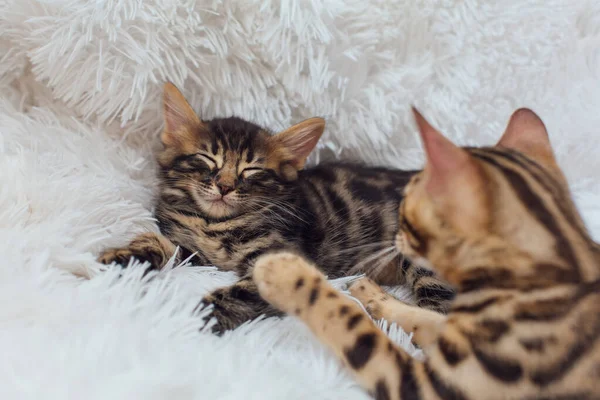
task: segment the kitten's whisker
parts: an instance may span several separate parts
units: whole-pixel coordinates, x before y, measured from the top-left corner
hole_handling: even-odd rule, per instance
[[[353,267],[348,271],[348,275],[353,275],[359,272],[363,272],[362,268],[363,266],[371,261],[378,259],[378,258],[388,254],[388,253],[392,252],[396,249],[395,246],[390,246],[379,251],[367,257]]]
[[[307,221],[297,214],[292,211],[286,203],[279,201],[257,197],[252,199],[257,205],[271,206],[301,221],[302,222],[307,223]]]
[[[385,246],[386,248],[390,246],[389,245],[393,244],[393,241],[383,241],[379,242],[371,243],[350,247],[346,248],[335,253],[339,255],[360,250],[367,249],[375,247]]]
[[[400,255],[399,254],[398,252],[393,252],[388,255],[388,256],[381,259],[377,262],[377,263],[369,273],[369,275],[373,277],[377,277],[381,273],[389,267],[390,262],[391,262]],[[398,269],[396,265],[395,270],[397,270]]]

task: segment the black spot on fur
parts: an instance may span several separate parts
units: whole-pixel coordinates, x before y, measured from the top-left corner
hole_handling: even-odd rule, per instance
[[[377,337],[375,333],[367,333],[359,336],[356,341],[353,347],[345,349],[344,352],[346,358],[349,364],[353,369],[358,370],[364,367],[370,359],[374,351],[377,341]]]
[[[328,292],[326,297],[329,298],[337,298],[339,297],[337,293],[332,291]]]
[[[447,363],[451,366],[455,366],[466,358],[467,354],[463,351],[459,350],[457,345],[451,342],[442,335],[438,340],[438,345],[439,349]]]
[[[422,399],[421,392],[415,375],[414,374],[414,366],[413,362],[405,362],[401,367],[400,397],[400,399],[405,399],[418,400]]]
[[[347,323],[347,329],[350,330],[354,329],[360,322],[364,317],[362,314],[356,314],[349,319]]]
[[[375,396],[374,396],[376,400],[389,400],[391,399],[389,389],[387,383],[382,379],[381,379],[377,381],[375,388]]]
[[[448,382],[444,382],[440,376],[432,368],[430,364],[427,361],[425,364],[425,371],[430,382],[433,388],[439,397],[440,399],[449,400],[467,400],[467,397],[459,390],[455,388]]]
[[[523,348],[529,352],[533,352],[540,353],[544,352],[546,345],[546,341],[541,338],[533,338],[529,339],[520,339],[519,342],[522,346]]]
[[[514,276],[510,270],[499,267],[496,268],[480,267],[468,271],[464,274],[459,285],[460,288],[463,293],[490,288],[510,288],[514,286]]]
[[[486,353],[474,346],[473,351],[477,359],[484,369],[494,377],[499,380],[508,383],[512,383],[521,379],[524,371],[518,361],[500,358]]]
[[[510,330],[510,327],[508,323],[502,320],[484,319],[478,324],[480,328],[478,331],[480,333],[478,338],[488,341],[492,343],[496,342]]]
[[[505,297],[496,296],[487,299],[483,301],[470,304],[463,305],[452,307],[452,312],[461,313],[474,313],[472,314],[478,313],[482,311],[488,307],[493,305]]]
[[[339,312],[340,316],[343,316],[347,314],[350,310],[348,306],[344,305],[340,307]]]
[[[304,284],[304,280],[303,278],[299,278],[296,282],[295,287],[296,290],[300,289]]]
[[[311,290],[309,298],[309,305],[314,305],[319,296],[319,287],[317,286]]]

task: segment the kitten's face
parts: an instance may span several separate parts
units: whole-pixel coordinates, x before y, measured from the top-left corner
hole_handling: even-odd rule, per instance
[[[282,179],[268,166],[269,153],[267,144],[269,135],[253,124],[236,118],[207,121],[196,133],[196,141],[182,152],[174,157],[165,170],[165,175],[170,182],[175,182],[178,187],[186,187],[193,200],[204,214],[219,218],[240,213],[256,204],[267,200],[269,195],[275,195],[284,188]]]
[[[541,120],[531,110],[518,110],[513,116],[503,137],[495,147],[481,148],[458,148],[437,132],[416,112],[416,116],[427,155],[427,164],[422,172],[414,176],[405,189],[405,197],[400,206],[399,229],[396,239],[398,250],[419,263],[441,269],[455,264],[478,251],[479,244],[485,238],[488,245],[492,241],[502,247],[514,248],[538,260],[552,260],[563,256],[557,242],[557,231],[572,225],[577,230],[585,230],[583,223],[572,202],[566,181],[555,161],[545,128]]]
[[[268,132],[256,125],[238,118],[215,119],[210,121],[202,121],[198,118],[182,95],[174,86],[167,84],[165,88],[165,130],[162,136],[164,147],[158,158],[162,171],[166,190],[185,192],[203,214],[215,218],[225,218],[256,209],[273,202],[275,198],[282,195],[288,187],[286,183],[296,178],[298,170],[302,168],[307,157],[316,144],[323,131],[324,121],[319,118],[309,119],[273,136]]]

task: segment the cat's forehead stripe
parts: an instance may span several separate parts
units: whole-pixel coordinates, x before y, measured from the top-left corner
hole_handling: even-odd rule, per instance
[[[579,265],[576,254],[568,238],[568,234],[565,230],[565,226],[575,227],[566,217],[563,213],[558,213],[554,211],[554,207],[561,211],[563,201],[562,197],[557,199],[553,197],[545,190],[541,191],[539,187],[543,188],[540,182],[533,179],[526,179],[526,176],[531,174],[529,170],[513,162],[505,162],[500,156],[487,152],[472,153],[478,158],[498,169],[506,180],[521,203],[537,221],[541,225],[556,239],[556,248],[559,256],[572,267]],[[537,182],[538,188],[532,185]],[[579,273],[576,269],[574,272]]]
[[[554,176],[537,163],[518,153],[506,150],[501,150],[494,148],[486,148],[482,149],[471,149],[471,153],[475,156],[479,155],[483,155],[496,163],[510,165],[518,173],[524,175],[529,176],[542,187],[542,189],[550,195],[562,214],[566,216],[569,220],[577,225],[577,230],[581,233],[587,231],[582,221],[579,217],[575,207],[570,198],[570,194],[563,185],[556,180]]]
[[[249,146],[246,150],[246,161],[247,163],[251,163],[253,160],[254,156],[254,152],[252,146]]]
[[[470,148],[472,154],[485,154],[493,158],[501,158],[512,164],[515,164],[528,173],[536,177],[537,180],[543,181],[545,189],[549,191],[557,191],[554,189],[560,187],[560,185],[553,176],[549,172],[534,161],[523,155],[517,152],[506,150],[501,150],[497,148]]]

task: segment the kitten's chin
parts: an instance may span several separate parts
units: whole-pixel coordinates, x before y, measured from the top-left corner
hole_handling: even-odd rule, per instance
[[[202,203],[202,207],[205,213],[212,217],[217,218],[222,218],[232,216],[236,213],[236,207],[229,204],[222,200],[216,200],[212,201],[208,200],[204,200]]]

